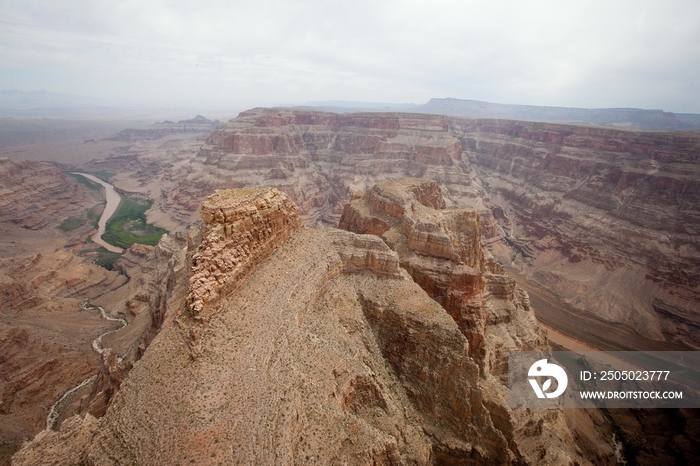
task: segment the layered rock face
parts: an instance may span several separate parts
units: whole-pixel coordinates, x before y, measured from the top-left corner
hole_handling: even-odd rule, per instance
[[[201,309],[187,304],[198,282],[184,280],[173,290],[161,330],[128,375],[103,418],[70,418],[59,431],[42,434],[13,457],[14,464],[32,464],[38,461],[66,464],[221,464],[338,464],[552,464],[587,463],[576,451],[570,433],[558,415],[515,431],[513,417],[504,404],[504,387],[470,355],[470,344],[452,318],[400,267],[401,257],[377,237],[330,229],[322,230],[299,227],[245,275],[230,269],[235,284],[217,289],[218,299],[201,302]],[[202,232],[231,229],[231,236],[245,237],[244,223],[254,230],[263,217],[274,218],[257,196],[280,195],[273,190],[218,192],[217,208],[243,202],[231,211],[244,212],[229,224],[223,214],[217,217],[204,208]],[[478,252],[439,243],[437,248],[476,265],[487,261]],[[190,237],[191,274],[199,273],[201,262],[193,260],[209,235],[193,231]],[[283,229],[299,221],[293,209],[278,209],[290,218],[270,227]],[[207,259],[213,264],[230,252],[222,248]],[[537,334],[530,321],[519,335]],[[435,193],[434,186],[415,186],[419,192]],[[416,241],[416,247],[432,248],[432,240]],[[284,197],[273,205],[286,205]]]
[[[476,211],[464,209],[441,209],[444,205],[438,185],[433,181],[421,179],[402,179],[397,181],[389,180],[378,184],[361,197],[347,203],[338,227],[359,233],[371,233],[379,236],[398,254],[401,265],[421,288],[450,314],[460,330],[469,342],[469,355],[480,366],[485,403],[489,408],[497,426],[508,439],[512,448],[528,457],[527,450],[522,451],[522,444],[527,442],[527,426],[541,423],[554,430],[564,422],[559,413],[530,412],[527,416],[508,410],[505,383],[507,379],[507,352],[513,350],[529,351],[547,348],[546,338],[538,326],[526,292],[517,286],[481,243],[482,239],[479,217]]]
[[[103,346],[107,349],[100,356],[100,367],[95,382],[91,385],[89,395],[81,399],[77,411],[98,417],[104,414],[112,398],[119,390],[123,381],[135,364],[141,358],[152,341],[159,332],[169,310],[175,303],[180,304],[187,291],[179,284],[187,280],[188,271],[186,250],[187,238],[181,234],[163,236],[157,245],[153,247],[137,244],[128,249],[113,266],[129,279],[125,285],[94,300],[94,304],[105,306],[112,313],[123,317],[127,322],[127,326],[103,339]]]
[[[651,339],[672,338],[697,346],[700,327],[700,244],[697,239],[700,226],[700,137],[692,133],[648,133],[535,123],[483,120],[452,122],[453,134],[459,134],[468,157],[480,176],[507,241],[528,260],[525,269],[537,282],[567,299],[573,306],[590,312],[603,320],[626,323]]]
[[[206,304],[216,301],[219,296],[229,294],[235,285],[300,227],[301,223],[296,206],[289,198],[273,188],[249,188],[237,190],[220,190],[208,197],[201,208],[203,227],[198,248],[192,258],[192,272],[189,289],[188,304],[193,312],[198,315],[202,312]]]
[[[485,354],[483,337],[487,334],[487,326],[511,322],[514,316],[523,323],[523,331],[530,332],[525,339],[521,337],[515,346],[524,349],[541,349],[546,344],[544,335],[538,328],[525,293],[515,287],[515,281],[504,273],[502,268],[483,247],[479,216],[476,211],[464,209],[440,209],[445,205],[438,186],[433,180],[410,179],[390,180],[375,185],[368,193],[346,205],[338,227],[351,231],[364,234],[368,233],[380,236],[401,257],[401,265],[426,292],[447,310],[470,341],[470,352],[480,360]]]
[[[447,200],[459,204],[463,199],[476,197],[481,189],[470,166],[462,161],[461,142],[449,133],[445,117],[425,115],[332,114],[328,113],[265,109],[255,109],[244,113],[212,133],[191,163],[180,167],[168,177],[179,181],[172,191],[168,190],[163,210],[175,209],[183,219],[183,212],[195,213],[207,194],[220,187],[238,187],[264,185],[273,186],[289,195],[299,208],[302,219],[306,225],[322,224],[336,225],[342,212],[342,206],[353,192],[364,192],[377,182],[387,178],[418,176],[434,179],[445,185],[452,197]]]
[[[67,244],[70,244],[89,231],[91,226],[87,224],[66,235],[54,230],[62,221],[70,217],[81,215],[100,201],[99,193],[94,193],[71,177],[63,174],[59,168],[49,163],[29,161],[11,161],[5,158],[0,158],[0,229],[3,239],[0,243],[0,257],[6,257],[42,253],[51,253]]]

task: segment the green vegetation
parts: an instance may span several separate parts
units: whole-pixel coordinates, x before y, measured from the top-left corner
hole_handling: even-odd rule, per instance
[[[86,211],[79,217],[70,217],[64,220],[58,227],[62,232],[68,232],[76,229],[88,222],[96,229],[98,226],[98,222],[105,203],[101,203],[94,206],[90,209]]]
[[[121,257],[121,254],[119,253],[109,251],[103,247],[99,247],[96,251],[98,255],[95,261],[96,264],[105,268],[112,271],[114,262]]]
[[[85,218],[75,217],[70,217],[61,223],[58,228],[64,232],[72,231],[83,225],[87,221]]]
[[[145,213],[151,206],[153,202],[143,199],[122,195],[121,201],[115,213],[106,224],[106,230],[102,237],[105,241],[118,247],[127,248],[136,243],[151,245],[157,244],[163,234],[167,233],[167,230],[151,225],[147,223]]]
[[[79,175],[80,174],[69,173],[69,175],[76,179],[78,182],[84,185],[88,188],[92,190],[100,192],[104,189],[102,185],[86,178],[86,177]]]

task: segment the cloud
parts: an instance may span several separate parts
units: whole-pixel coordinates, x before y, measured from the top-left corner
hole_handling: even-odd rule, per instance
[[[32,83],[47,90],[134,101],[155,102],[248,102],[262,105],[324,99],[373,101],[423,102],[432,97],[470,98],[509,103],[573,106],[631,106],[700,113],[700,97],[693,90],[700,78],[700,5],[696,2],[500,1],[488,2],[442,1],[263,1],[207,2],[154,1],[16,2],[0,0],[0,88],[23,88],[18,76],[33,76]]]

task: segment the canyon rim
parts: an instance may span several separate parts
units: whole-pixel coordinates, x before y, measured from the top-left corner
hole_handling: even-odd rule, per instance
[[[520,413],[507,407],[505,382],[507,351],[549,348],[528,290],[555,298],[560,305],[541,320],[603,349],[694,349],[698,347],[700,267],[699,229],[700,135],[692,131],[636,131],[591,126],[394,113],[337,114],[304,110],[253,109],[222,125],[197,117],[185,133],[166,122],[149,130],[127,131],[95,144],[108,150],[79,168],[109,174],[109,181],[121,191],[152,200],[147,220],[171,231],[155,246],[133,245],[107,270],[93,264],[84,244],[91,231],[87,213],[100,204],[99,193],[66,173],[76,165],[1,160],[3,337],[2,434],[16,445],[38,433],[49,407],[63,393],[94,373],[97,379],[67,403],[56,431],[43,431],[14,455],[12,464],[218,464],[222,462],[269,464],[349,463],[361,464],[616,464],[613,434],[624,439],[642,465],[645,458],[695,458],[697,414],[686,410],[667,415],[545,412]],[[93,354],[89,341],[110,328],[108,322],[80,308],[86,300],[128,320],[128,326],[104,338],[105,353]],[[70,344],[65,333],[87,324]]]

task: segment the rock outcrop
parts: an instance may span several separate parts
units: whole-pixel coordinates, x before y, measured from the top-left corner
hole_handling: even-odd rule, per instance
[[[546,338],[538,328],[525,293],[521,290],[516,290],[515,281],[504,273],[502,268],[482,245],[482,235],[477,211],[464,209],[440,209],[445,205],[438,186],[433,180],[410,179],[390,180],[377,184],[362,197],[347,203],[338,227],[354,232],[378,235],[399,254],[401,265],[426,292],[449,312],[470,342],[471,355],[480,359],[484,356],[484,338],[487,326],[511,322],[514,315],[522,315],[524,331],[531,332],[527,338],[518,340],[519,349],[538,349],[544,347]]]
[[[605,321],[624,323],[650,339],[672,339],[698,347],[697,331],[700,327],[700,244],[697,239],[700,226],[700,138],[694,133],[653,133],[523,122],[483,120],[453,121],[452,131],[462,140],[466,155],[479,174],[495,216],[502,229],[493,231],[526,259],[520,266],[537,283],[563,297],[571,306]],[[512,252],[501,249],[501,261],[509,264]]]
[[[469,354],[481,371],[484,402],[489,408],[499,430],[508,438],[511,448],[528,461],[536,462],[529,452],[521,447],[526,441],[527,424],[542,423],[552,429],[565,429],[564,439],[568,434],[561,413],[532,411],[526,417],[507,408],[506,388],[508,351],[523,351],[547,349],[546,337],[537,324],[526,292],[515,285],[514,279],[507,275],[483,245],[479,217],[476,211],[464,209],[441,209],[445,204],[440,195],[439,187],[434,181],[418,179],[402,179],[397,181],[389,180],[378,184],[361,197],[346,204],[339,227],[359,233],[371,233],[379,236],[398,254],[401,265],[421,288],[450,314],[460,330],[469,342]]]
[[[184,278],[172,293],[161,329],[140,360],[136,362],[102,418],[70,418],[62,431],[42,434],[13,457],[14,465],[31,464],[37,460],[65,464],[172,464],[193,462],[199,464],[307,464],[311,463],[392,464],[584,464],[561,417],[555,416],[535,422],[537,426],[514,431],[513,414],[504,406],[504,386],[491,377],[472,356],[469,342],[453,319],[399,265],[402,257],[378,238],[337,230],[299,227],[244,275],[234,268],[217,291],[217,300],[206,300],[195,314],[184,291],[196,285]],[[250,232],[239,226],[257,227],[270,205],[285,206],[287,197],[271,189],[255,191],[218,192],[214,212],[204,208],[202,234],[190,234],[190,256],[198,255],[210,228],[220,228],[241,239]],[[270,228],[285,229],[299,221],[293,209],[277,209],[289,219],[272,223]],[[452,252],[476,265],[487,260],[452,245]],[[229,253],[224,247],[207,258],[212,263]],[[199,261],[190,261],[191,275],[201,273]],[[226,205],[239,214],[228,216],[218,207]],[[259,203],[265,196],[282,197],[274,203]],[[520,331],[529,335],[536,330],[530,327]],[[513,310],[531,315],[526,309]]]
[[[230,293],[237,283],[242,279],[300,227],[301,223],[296,205],[286,196],[275,189],[263,188],[250,188],[237,190],[220,190],[208,197],[200,209],[203,223],[199,245],[192,256],[192,273],[189,287],[188,304],[193,314],[199,316],[206,305]]]

